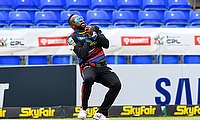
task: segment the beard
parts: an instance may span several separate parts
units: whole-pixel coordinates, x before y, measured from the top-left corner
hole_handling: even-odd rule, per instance
[[[84,23],[80,24],[80,26],[77,26],[77,29],[82,30],[84,31],[86,26],[86,25],[87,24]]]

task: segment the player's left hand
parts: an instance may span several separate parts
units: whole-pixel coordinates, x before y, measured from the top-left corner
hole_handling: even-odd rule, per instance
[[[85,29],[85,33],[89,39],[92,39],[93,35],[94,28],[91,26],[86,26]]]

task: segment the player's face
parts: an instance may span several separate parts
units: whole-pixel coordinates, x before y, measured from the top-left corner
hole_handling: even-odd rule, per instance
[[[73,17],[72,15],[71,22],[72,25],[71,25],[73,29],[77,30],[82,31],[85,29],[86,25],[86,24],[82,16],[76,15],[74,15]]]

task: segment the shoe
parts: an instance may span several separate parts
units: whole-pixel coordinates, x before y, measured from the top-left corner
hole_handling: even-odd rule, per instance
[[[95,120],[109,120],[109,118],[107,118],[101,113],[95,113],[93,117]]]
[[[78,115],[78,118],[82,120],[86,118],[87,116],[87,112],[88,111],[84,110],[81,109]]]

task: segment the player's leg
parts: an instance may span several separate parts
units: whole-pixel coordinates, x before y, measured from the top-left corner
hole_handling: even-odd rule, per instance
[[[83,72],[83,77],[82,92],[81,90],[82,94],[81,98],[82,100],[82,108],[78,115],[78,118],[83,119],[87,117],[87,114],[88,102],[91,92],[92,85],[94,84],[94,81],[96,74],[93,68],[94,67],[89,67],[85,68],[82,72]]]
[[[118,77],[114,72],[110,71],[110,69],[101,69],[100,71],[102,72],[98,73],[97,79],[97,83],[98,82],[105,86],[109,88],[108,92],[106,94],[103,102],[99,108],[99,109],[96,114],[101,113],[105,116],[109,115],[108,114],[108,110],[111,106],[115,100],[118,95],[121,88],[121,83]],[[103,115],[102,117],[104,118]],[[94,116],[95,118],[95,115]]]

